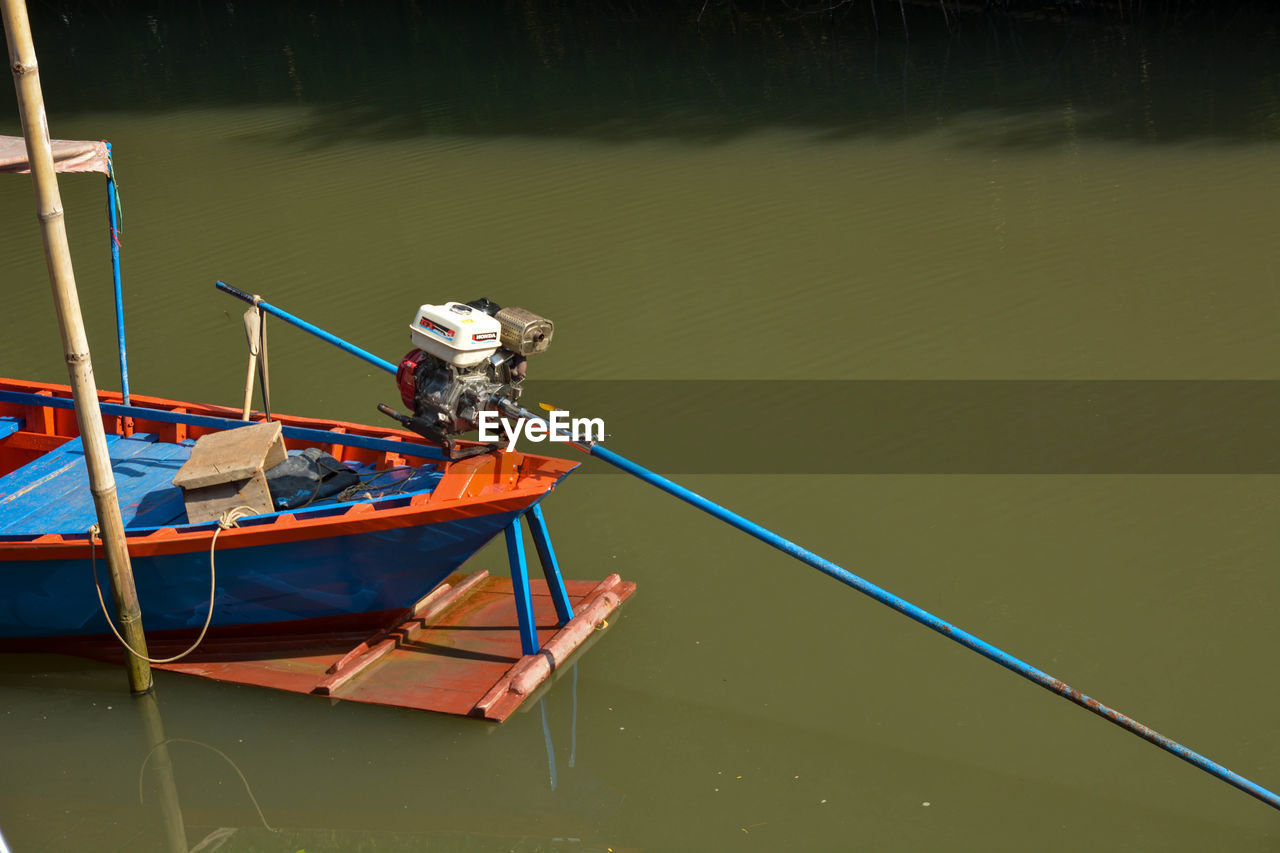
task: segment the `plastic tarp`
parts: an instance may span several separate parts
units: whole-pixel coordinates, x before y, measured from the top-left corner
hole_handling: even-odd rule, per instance
[[[107,145],[104,141],[51,140],[56,172],[97,172],[108,175],[109,165]],[[24,137],[0,136],[0,173],[25,173],[30,171]]]

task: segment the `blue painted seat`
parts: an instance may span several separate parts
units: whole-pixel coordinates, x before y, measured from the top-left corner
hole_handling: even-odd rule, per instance
[[[37,535],[45,533],[82,533],[97,520],[89,485],[83,445],[77,437],[0,479],[0,535]],[[186,522],[185,506],[180,490],[172,485],[173,476],[190,455],[190,445],[158,442],[155,435],[136,434],[128,437],[112,435],[106,437],[120,505],[126,529],[153,527]]]
[[[22,429],[24,423],[23,419],[19,418],[4,416],[0,418],[0,441],[12,435]]]
[[[0,535],[28,536],[49,533],[83,533],[97,520],[90,490],[82,441],[75,438],[0,479]],[[153,434],[137,434],[127,437],[109,434],[106,438],[125,528],[129,530],[186,524],[188,520],[182,491],[171,483],[174,476],[190,456],[193,441],[175,444],[158,441]],[[366,493],[375,498],[393,498],[415,492],[432,490],[442,476],[434,465],[424,465],[415,470],[399,469],[378,474],[371,465],[349,465],[364,481],[360,496],[343,501],[336,496],[311,502],[306,509],[312,510],[360,499]]]

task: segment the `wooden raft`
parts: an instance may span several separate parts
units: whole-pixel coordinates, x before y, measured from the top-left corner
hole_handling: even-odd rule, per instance
[[[281,649],[281,641],[231,640],[210,644],[182,661],[156,668],[223,681],[325,696],[344,700],[405,707],[502,722],[590,636],[607,626],[606,619],[636,588],[614,574],[601,581],[565,581],[575,616],[563,627],[557,627],[558,617],[545,581],[530,581],[540,652],[523,656],[511,579],[480,571],[468,576],[456,573],[385,628],[351,647],[331,635],[322,643],[299,637],[291,649]]]

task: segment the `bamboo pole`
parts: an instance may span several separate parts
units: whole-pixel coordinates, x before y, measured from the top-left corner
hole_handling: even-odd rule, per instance
[[[52,153],[35,52],[24,0],[0,0],[10,59],[34,187],[45,252],[73,394],[76,416],[85,451],[91,490],[106,555],[121,634],[142,656],[147,654],[138,599],[125,540],[124,528],[108,452],[87,340],[76,287]],[[136,695],[151,691],[153,683],[149,662],[126,650],[126,665],[131,689]]]

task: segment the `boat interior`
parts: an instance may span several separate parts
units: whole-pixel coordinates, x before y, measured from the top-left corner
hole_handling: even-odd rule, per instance
[[[359,478],[356,484],[332,495],[307,501],[303,506],[242,519],[242,526],[341,515],[360,505],[380,510],[486,495],[541,480],[549,484],[575,465],[563,461],[514,453],[484,455],[457,462],[446,462],[437,447],[421,444],[408,433],[282,415],[284,441],[291,456],[313,446],[331,455]],[[83,448],[67,388],[0,380],[0,541],[27,540],[52,534],[67,537],[83,536],[96,519]],[[234,409],[134,397],[130,407],[110,402],[112,395],[104,392],[102,406],[109,453],[126,530],[132,535],[148,535],[162,530],[207,529],[217,522],[189,523],[182,492],[172,481],[201,435],[241,426]]]

